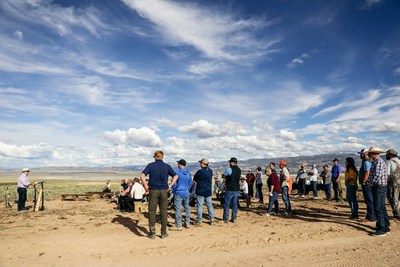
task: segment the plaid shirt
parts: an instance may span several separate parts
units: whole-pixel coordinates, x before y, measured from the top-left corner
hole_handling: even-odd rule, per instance
[[[383,159],[379,157],[374,160],[373,159],[372,165],[370,171],[369,178],[368,180],[370,184],[370,186],[387,186],[387,167]]]

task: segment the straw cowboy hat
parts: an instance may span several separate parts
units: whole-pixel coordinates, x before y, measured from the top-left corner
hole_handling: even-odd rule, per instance
[[[376,147],[370,147],[370,150],[369,148],[368,153],[375,154],[381,154],[386,152]]]
[[[28,168],[24,168],[20,171],[23,172],[30,172],[30,169]]]

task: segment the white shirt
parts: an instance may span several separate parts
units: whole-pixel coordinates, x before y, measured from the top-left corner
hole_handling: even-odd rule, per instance
[[[312,175],[310,177],[310,181],[313,182],[317,182],[318,174],[318,170],[315,168],[314,167],[311,171]]]
[[[138,199],[142,199],[145,192],[145,190],[143,186],[138,182],[137,182],[132,186],[131,193],[131,198]]]
[[[19,176],[18,181],[18,187],[24,188],[28,188],[28,187],[30,184],[30,182],[26,174],[24,173],[23,173]]]
[[[387,161],[388,174],[387,172],[388,176],[395,172],[397,168],[395,161],[399,164],[400,164],[400,160],[397,158],[393,158]]]
[[[248,194],[248,185],[246,180],[243,181],[243,183],[241,179],[239,182],[240,187],[240,191],[241,191],[246,194]]]

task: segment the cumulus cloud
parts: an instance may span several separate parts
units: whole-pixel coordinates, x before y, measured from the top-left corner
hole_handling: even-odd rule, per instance
[[[156,133],[155,130],[148,127],[142,127],[140,128],[130,128],[126,131],[117,129],[113,131],[106,131],[104,134],[104,138],[108,141],[115,144],[124,144],[133,146],[156,147],[162,146],[162,142],[160,138]]]
[[[310,56],[306,53],[304,54],[299,57],[293,59],[290,63],[286,64],[286,67],[289,69],[293,69],[299,67],[301,65],[303,65],[305,59],[309,57]]]
[[[280,129],[280,135],[283,139],[292,140],[296,140],[296,134],[290,131],[282,129],[281,131]]]
[[[179,126],[178,129],[183,132],[197,135],[200,138],[206,138],[225,135],[231,132],[236,133],[242,133],[246,132],[246,131],[241,124],[229,121],[219,125],[211,123],[204,119],[200,119],[200,120],[192,122],[191,124]]]
[[[26,159],[36,159],[47,158],[49,159],[56,158],[58,154],[55,147],[50,146],[45,143],[39,143],[31,145],[22,145],[8,144],[0,141],[0,155],[3,157],[19,158]]]

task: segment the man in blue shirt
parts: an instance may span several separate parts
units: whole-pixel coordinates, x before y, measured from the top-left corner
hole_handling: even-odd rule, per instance
[[[171,231],[182,231],[182,205],[184,206],[185,212],[185,227],[188,228],[190,227],[190,216],[189,195],[189,191],[192,185],[192,179],[191,174],[186,168],[186,160],[182,159],[178,161],[178,168],[176,172],[178,176],[178,180],[177,181],[172,188],[172,191],[174,196],[175,218],[175,227],[170,228]]]
[[[229,161],[230,167],[226,169],[223,175],[225,179],[225,186],[226,190],[225,193],[225,197],[223,217],[224,222],[228,224],[230,204],[232,204],[232,209],[231,222],[235,223],[236,221],[238,209],[238,198],[240,191],[240,187],[239,182],[241,175],[241,171],[237,164],[237,159],[233,157]]]
[[[331,176],[334,193],[334,195],[336,202],[342,201],[341,198],[341,187],[340,183],[341,173],[341,168],[339,164],[339,161],[336,157],[333,161],[333,165],[331,171],[332,176]]]
[[[213,209],[211,195],[212,197],[212,184],[213,172],[208,166],[209,162],[205,157],[199,161],[201,169],[197,171],[195,175],[193,180],[196,184],[196,193],[197,197],[196,201],[197,209],[197,219],[195,225],[200,226],[202,222],[202,207],[205,201],[208,210],[208,214],[210,219],[210,224],[212,224],[214,220],[214,213]]]
[[[155,162],[149,163],[143,171],[140,176],[142,183],[146,191],[149,191],[149,232],[148,237],[151,239],[155,239],[155,230],[156,216],[157,206],[158,204],[161,216],[161,238],[163,239],[169,236],[168,235],[166,230],[167,226],[167,217],[168,195],[168,190],[170,190],[177,180],[178,176],[175,172],[171,167],[171,166],[163,162],[163,158],[164,154],[161,150],[157,150],[154,155]],[[168,185],[168,178],[169,176],[173,177],[172,181],[170,185]],[[149,181],[147,184],[146,177],[149,174]]]
[[[362,163],[359,172],[359,183],[361,183],[364,200],[367,207],[367,213],[366,218],[361,221],[370,221],[372,222],[376,220],[375,215],[373,203],[373,198],[371,188],[369,188],[368,183],[368,179],[370,172],[371,165],[372,165],[369,159],[368,149],[363,149],[357,154],[359,154],[361,159],[362,159]]]

